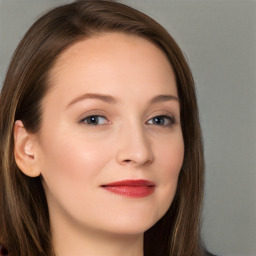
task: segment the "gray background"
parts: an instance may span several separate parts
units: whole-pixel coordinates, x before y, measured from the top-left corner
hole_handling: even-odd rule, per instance
[[[255,130],[256,122],[256,2],[252,0],[229,1],[213,0],[189,0],[185,1],[159,0],[123,0],[122,2],[129,4],[150,15],[164,25],[177,41],[186,55],[193,71],[196,83],[204,138],[206,163],[206,188],[204,209],[203,236],[206,246],[214,253],[225,256],[256,256],[256,134]],[[13,51],[24,33],[40,14],[52,7],[62,3],[71,2],[66,0],[29,0],[0,0],[0,82],[1,84],[8,64]]]

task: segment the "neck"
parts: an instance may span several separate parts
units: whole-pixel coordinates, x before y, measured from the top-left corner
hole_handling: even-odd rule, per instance
[[[65,225],[64,226],[62,222],[59,226],[56,225],[52,226],[53,244],[56,256],[68,256],[72,255],[81,256],[121,256],[143,256],[143,234],[130,235],[124,234],[117,234],[106,232],[102,232],[102,230],[91,230],[87,228],[86,230],[80,227],[79,228],[74,226]]]

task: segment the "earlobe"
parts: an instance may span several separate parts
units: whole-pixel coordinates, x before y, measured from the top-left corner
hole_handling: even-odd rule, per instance
[[[37,161],[36,148],[35,141],[35,137],[31,134],[27,132],[22,122],[23,121],[17,120],[14,125],[14,154],[16,163],[20,170],[26,175],[32,177],[36,177],[40,175],[39,167]]]

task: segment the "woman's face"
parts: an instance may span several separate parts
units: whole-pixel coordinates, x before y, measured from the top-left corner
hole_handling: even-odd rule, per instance
[[[157,222],[167,211],[175,194],[179,174],[183,160],[184,149],[183,138],[180,123],[180,109],[174,73],[164,53],[150,42],[140,37],[116,33],[106,33],[74,44],[60,56],[50,74],[50,90],[43,100],[42,105],[43,112],[41,129],[37,136],[38,161],[49,206],[50,216],[53,227],[71,224],[84,229],[122,234],[141,234]]]

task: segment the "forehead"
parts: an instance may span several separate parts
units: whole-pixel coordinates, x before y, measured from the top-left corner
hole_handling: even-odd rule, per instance
[[[71,94],[80,84],[80,89],[97,90],[109,90],[108,93],[114,93],[123,87],[129,90],[130,87],[147,87],[153,90],[167,90],[169,94],[171,89],[177,95],[174,72],[168,59],[164,52],[157,46],[148,40],[139,36],[120,33],[104,33],[106,34],[97,35],[87,38],[72,45],[61,54],[56,61],[50,73],[50,86],[56,87],[56,89],[69,90]]]

